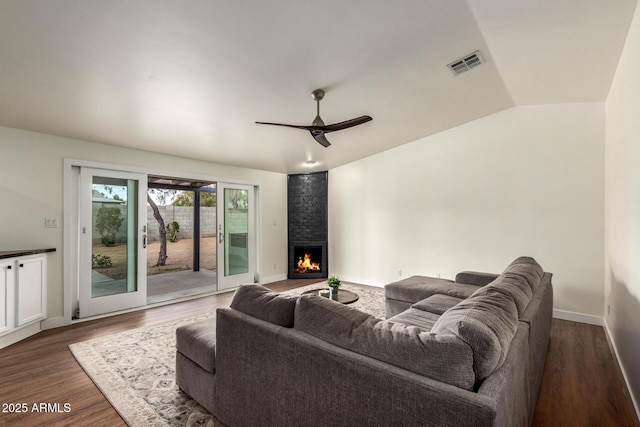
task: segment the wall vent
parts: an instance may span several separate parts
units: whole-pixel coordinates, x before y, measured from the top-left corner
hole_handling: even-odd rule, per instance
[[[447,66],[456,76],[469,70],[485,62],[481,55],[479,51],[476,51],[448,64]]]

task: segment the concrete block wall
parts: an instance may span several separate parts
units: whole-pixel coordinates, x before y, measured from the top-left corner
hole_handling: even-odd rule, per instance
[[[173,206],[158,206],[160,213],[164,220],[166,225],[173,221],[178,221],[179,227],[178,239],[192,239],[194,235],[193,230],[193,207]],[[200,225],[201,237],[216,237],[216,207],[201,207],[200,216]],[[159,236],[158,223],[153,215],[153,211],[150,206],[147,206],[147,242],[159,241]],[[121,242],[126,241],[126,222],[123,223],[116,236],[116,241]],[[126,217],[126,205],[115,206],[120,208],[123,217]],[[94,243],[100,243],[100,236],[94,232],[93,239]],[[97,209],[93,209],[94,221],[97,214]]]

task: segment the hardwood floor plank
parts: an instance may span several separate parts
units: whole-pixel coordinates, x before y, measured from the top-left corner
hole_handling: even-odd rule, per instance
[[[630,407],[624,393],[623,382],[617,372],[615,363],[606,341],[605,333],[603,327],[555,319],[553,319],[550,340],[542,382],[536,408],[533,426],[633,426]]]
[[[233,293],[229,292],[180,303],[158,307],[45,331],[0,351],[0,403],[27,403],[30,411],[34,403],[59,403],[62,408],[65,403],[70,404],[70,412],[34,412],[10,414],[0,412],[0,426],[122,426],[126,424],[78,364],[68,348],[69,344],[130,329],[149,326],[214,310],[230,303]],[[605,337],[604,330],[600,327],[554,319],[546,364],[533,425],[542,426],[633,426],[630,408],[624,394],[624,390]],[[279,292],[318,282],[313,279],[300,280],[288,280],[268,285]]]

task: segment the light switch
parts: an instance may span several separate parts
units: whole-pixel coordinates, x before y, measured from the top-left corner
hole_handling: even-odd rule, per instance
[[[58,226],[58,219],[56,218],[45,218],[45,227],[48,228],[57,228]]]

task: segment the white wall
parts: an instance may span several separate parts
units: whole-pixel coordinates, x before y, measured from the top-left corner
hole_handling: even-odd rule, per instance
[[[63,158],[70,158],[151,169],[188,177],[194,175],[242,181],[260,186],[261,215],[259,219],[261,226],[261,281],[269,281],[273,276],[279,280],[286,277],[286,175],[180,158],[153,153],[8,128],[0,127],[0,239],[0,250],[49,247],[55,247],[57,252],[48,256],[48,319],[63,316],[63,176]],[[45,228],[45,218],[57,218],[62,226],[58,228]]]
[[[605,314],[610,309],[610,313],[605,316],[605,322],[635,403],[636,412],[640,413],[640,223],[640,84],[637,74],[640,63],[640,9],[636,9],[635,14],[606,105],[606,174],[605,253]]]
[[[398,280],[398,270],[402,270],[402,277],[425,275],[452,278],[461,270],[500,272],[516,257],[526,254],[535,257],[546,271],[553,272],[555,309],[595,316],[603,315],[604,197],[604,103],[516,107],[332,170],[329,175],[330,273],[339,275],[342,279],[378,285]]]

